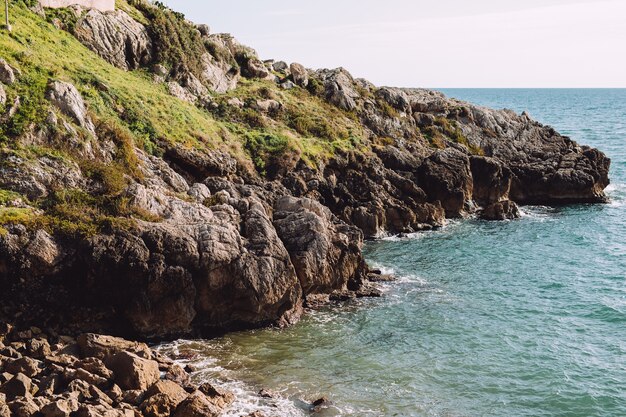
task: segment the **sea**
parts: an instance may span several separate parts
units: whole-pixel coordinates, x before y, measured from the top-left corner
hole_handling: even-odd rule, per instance
[[[370,265],[396,275],[399,280],[384,285],[384,297],[365,299],[308,313],[299,324],[285,330],[269,329],[235,333],[213,340],[180,340],[159,348],[197,366],[194,379],[212,381],[235,392],[238,398],[227,416],[242,416],[259,409],[266,416],[380,416],[505,417],[528,416],[563,417],[626,417],[626,89],[447,89],[444,94],[487,107],[527,111],[535,119],[584,144],[599,148],[612,159],[608,204],[558,207],[523,206],[521,220],[488,222],[472,218],[449,221],[443,229],[401,237],[391,236],[367,243],[364,252]],[[311,414],[310,402],[325,396],[329,406]],[[271,390],[275,398],[260,399],[256,394],[261,389]]]

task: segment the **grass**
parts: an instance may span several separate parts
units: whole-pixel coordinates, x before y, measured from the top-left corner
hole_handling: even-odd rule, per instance
[[[355,114],[339,109],[323,100],[323,85],[312,79],[307,90],[298,87],[288,91],[280,89],[274,82],[242,79],[237,89],[212,98],[219,104],[217,110],[210,112],[171,96],[163,83],[156,83],[148,69],[124,71],[109,64],[76,40],[70,33],[59,29],[29,10],[22,0],[12,5],[13,32],[0,36],[1,56],[20,73],[17,83],[6,87],[9,103],[19,96],[21,104],[16,114],[8,122],[0,124],[0,152],[6,156],[13,154],[27,161],[45,156],[76,164],[95,187],[88,192],[79,189],[53,190],[47,198],[29,203],[38,210],[2,207],[20,195],[0,189],[0,225],[19,223],[68,236],[88,236],[115,227],[132,228],[136,218],[155,222],[161,220],[148,213],[132,208],[124,191],[131,180],[143,181],[135,148],[140,148],[153,155],[162,156],[165,147],[173,145],[204,149],[225,149],[237,158],[241,166],[252,167],[262,175],[283,166],[292,166],[301,160],[312,166],[330,158],[337,152],[353,149],[368,151],[363,130]],[[75,85],[83,97],[100,141],[109,141],[115,145],[114,161],[87,160],[65,144],[63,129],[45,124],[47,116],[52,107],[46,98],[47,87],[52,79],[66,81]],[[147,26],[158,42],[157,59],[171,67],[179,64],[192,72],[198,69],[189,58],[205,51],[218,55],[225,52],[199,41],[196,31],[178,14],[161,7],[139,6],[141,0],[117,0],[116,6]],[[20,140],[36,128],[48,128],[49,144],[24,146]],[[255,110],[249,105],[257,99],[272,99],[283,103],[283,109],[267,115]],[[60,9],[48,15],[64,19],[67,30],[71,30],[76,20],[65,16],[69,11]],[[242,99],[247,105],[241,109],[225,104],[232,96]],[[89,140],[90,133],[74,125],[81,140]],[[60,120],[72,122],[55,110]],[[0,155],[0,164],[10,163]]]

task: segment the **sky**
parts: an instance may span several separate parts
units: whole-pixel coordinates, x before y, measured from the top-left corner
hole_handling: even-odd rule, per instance
[[[208,24],[213,32],[230,32],[241,42],[256,49],[261,58],[298,62],[310,68],[346,68],[356,77],[363,77],[379,85],[441,88],[476,87],[626,87],[626,0],[314,0],[213,0],[207,1],[185,0],[167,0],[166,4],[195,22]]]

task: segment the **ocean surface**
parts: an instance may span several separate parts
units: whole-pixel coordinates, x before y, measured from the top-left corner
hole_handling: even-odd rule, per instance
[[[385,297],[359,301],[307,315],[297,326],[284,330],[263,330],[238,333],[210,341],[179,341],[161,348],[201,367],[195,379],[215,379],[238,394],[236,410],[263,410],[266,416],[310,416],[306,402],[326,395],[334,404],[315,416],[503,416],[626,417],[626,90],[491,90],[443,90],[447,95],[489,107],[528,111],[532,117],[583,143],[599,148],[613,158],[608,205],[578,205],[566,207],[523,207],[522,219],[504,222],[488,222],[472,219],[451,222],[442,230],[411,235],[406,238],[391,237],[367,244],[365,254],[371,264],[398,275],[398,282],[385,285]],[[263,387],[281,396],[275,400],[259,400],[253,394]],[[234,411],[229,416],[245,415]]]

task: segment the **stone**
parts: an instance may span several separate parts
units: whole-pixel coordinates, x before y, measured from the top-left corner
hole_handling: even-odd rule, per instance
[[[22,397],[29,396],[31,391],[32,383],[31,379],[22,373],[19,373],[11,379],[3,384],[0,388],[0,392],[5,394],[8,401],[12,401],[17,397]]]
[[[198,391],[189,395],[177,408],[172,417],[217,417],[221,414],[222,410],[209,401],[205,395]]]
[[[284,61],[277,61],[272,64],[272,69],[277,72],[284,72],[289,69],[289,65]]]
[[[196,27],[202,36],[207,37],[210,35],[210,28],[208,25],[204,24],[197,24]]]
[[[143,343],[129,341],[121,338],[110,336],[87,333],[80,335],[76,340],[83,358],[94,357],[105,361],[116,354],[122,352],[130,352],[136,354],[142,358],[146,359],[151,357],[151,352],[148,346]]]
[[[286,90],[290,90],[294,88],[295,88],[296,85],[291,81],[284,81],[286,82],[282,82],[280,85],[281,88]]]
[[[245,68],[246,70],[244,74],[250,78],[256,78],[263,79],[267,78],[271,75],[269,71],[263,63],[263,62],[256,58],[252,58],[248,60]]]
[[[263,113],[276,113],[280,111],[283,107],[281,103],[275,100],[268,99],[266,100],[259,100],[255,101],[253,107],[259,111]]]
[[[158,76],[164,77],[168,75],[169,74],[169,70],[164,66],[160,64],[155,64],[153,67],[153,73],[157,75]]]
[[[71,413],[77,410],[77,403],[64,399],[60,399],[50,403],[42,408],[41,411],[44,417],[69,417]]]
[[[235,398],[234,394],[228,391],[224,390],[209,383],[204,383],[198,387],[198,390],[204,394],[209,400],[213,404],[220,409],[224,409],[231,405],[234,402]]]
[[[197,100],[197,96],[194,95],[186,89],[182,87],[179,83],[172,81],[167,83],[168,90],[171,95],[181,100],[194,104]]]
[[[10,409],[6,403],[0,402],[0,417],[11,417],[11,413]]]
[[[177,405],[183,400],[187,397],[187,393],[181,386],[174,382],[169,380],[159,380],[149,388],[146,393],[146,397],[149,398],[155,395],[160,394],[164,395]]]
[[[68,116],[72,117],[78,125],[85,128],[91,132],[94,132],[94,126],[87,114],[86,106],[82,97],[74,85],[61,81],[52,81],[48,86],[47,97],[59,110]]]
[[[513,202],[508,200],[493,203],[484,208],[480,215],[481,218],[487,220],[510,220],[519,218],[520,214],[518,206]]]
[[[100,377],[106,380],[111,380],[113,377],[113,372],[107,368],[102,360],[95,357],[87,357],[75,363],[74,367],[75,366],[84,370],[92,374]]]
[[[144,400],[141,405],[141,409],[144,416],[149,417],[168,417],[174,412],[179,404],[187,397],[186,391],[182,397],[183,398],[173,397],[163,393],[157,393]]]
[[[34,416],[39,412],[39,408],[32,398],[21,398],[8,403],[8,405],[13,417],[30,417]]]
[[[0,82],[9,85],[15,83],[16,79],[15,71],[13,69],[4,59],[0,58]]]
[[[160,379],[159,365],[156,361],[144,359],[132,353],[123,351],[116,354],[107,361],[107,367],[114,372],[115,378],[115,383],[119,385],[122,389],[133,390],[145,390]]]
[[[145,27],[120,10],[104,13],[95,9],[90,10],[75,23],[74,36],[82,43],[95,52],[108,62],[122,69],[131,70],[147,65],[152,61],[152,41]]]
[[[41,362],[32,358],[24,356],[18,359],[13,360],[9,362],[5,365],[5,370],[10,373],[15,374],[21,373],[28,377],[32,377],[38,374],[40,371]]]
[[[50,345],[46,339],[40,338],[28,340],[26,344],[26,348],[30,356],[37,359],[43,359],[51,354],[51,350]],[[58,249],[55,244],[54,246],[49,246],[43,251],[38,249],[36,252],[44,255],[38,257],[41,259],[45,259],[45,262],[52,264],[58,255]],[[55,250],[51,253],[49,249],[52,247]],[[46,233],[43,230],[42,233]],[[50,236],[48,235],[46,239]]]
[[[309,80],[308,73],[305,67],[300,64],[296,63],[291,63],[290,68],[291,76],[294,83],[299,86],[304,88],[308,86]]]
[[[180,385],[185,386],[190,383],[190,377],[188,373],[180,366],[176,364],[170,366],[166,372],[164,377],[165,379],[176,383]]]
[[[7,101],[7,94],[3,85],[1,83],[0,86],[0,105],[4,105]]]
[[[233,107],[242,108],[244,107],[245,103],[240,99],[236,97],[234,97],[227,100],[227,104]]]

